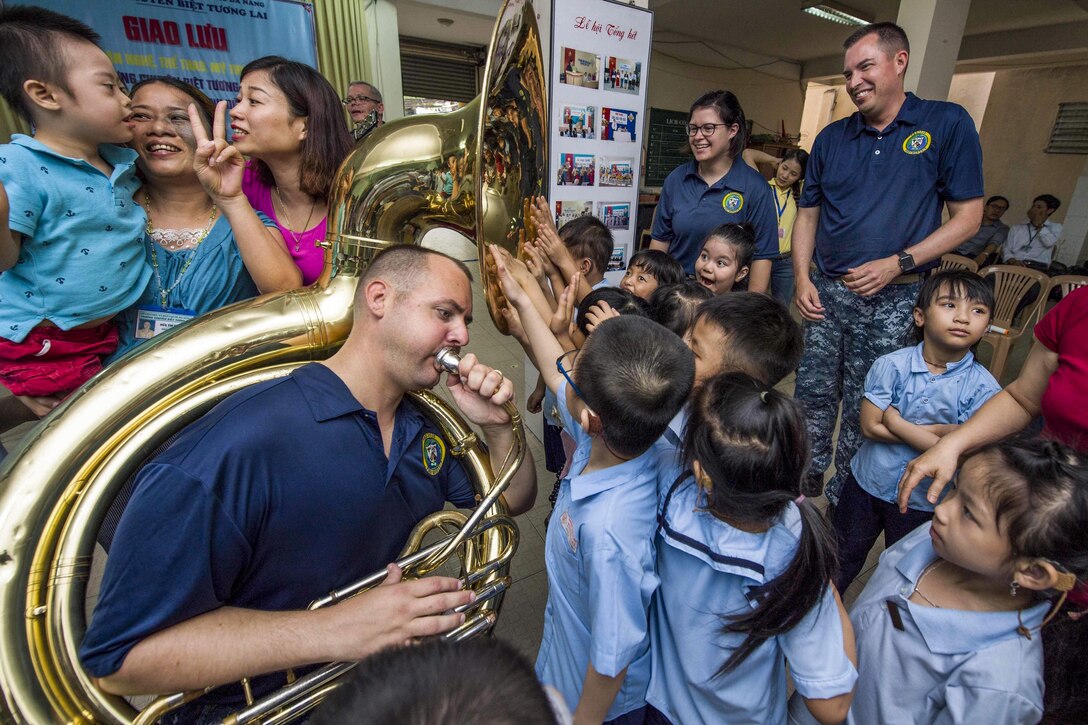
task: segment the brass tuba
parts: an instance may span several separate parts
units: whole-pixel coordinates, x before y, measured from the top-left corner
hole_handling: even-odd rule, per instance
[[[40,423],[0,467],[0,722],[131,722],[138,713],[123,699],[100,691],[78,662],[77,649],[86,629],[85,596],[96,535],[118,491],[159,447],[225,397],[249,385],[282,376],[304,363],[326,358],[341,345],[351,327],[353,298],[360,276],[375,253],[392,243],[418,243],[430,228],[447,227],[479,240],[481,262],[486,242],[514,251],[525,234],[526,208],[541,190],[546,167],[546,96],[539,38],[533,7],[528,0],[507,0],[495,24],[482,94],[465,108],[448,115],[415,117],[387,123],[364,138],[340,168],[331,191],[323,276],[311,287],[247,301],[196,319],[156,338],[95,377]],[[454,549],[464,553],[468,578],[489,595],[463,635],[492,626],[517,534],[500,497],[503,474],[496,481],[486,454],[474,447],[474,436],[439,399],[424,391],[416,395],[424,412],[451,436],[451,451],[462,453],[483,502],[467,523],[447,540],[409,555],[408,565],[418,574],[431,569]],[[310,708],[336,683],[323,682],[301,695],[302,701],[276,702],[265,722],[281,722]],[[492,269],[480,264],[492,319],[503,329],[498,288]],[[443,194],[434,177],[444,169],[454,170],[454,194]],[[142,716],[144,720],[191,697],[187,694],[170,697]],[[435,526],[462,525],[440,511]],[[335,596],[349,596],[369,585],[362,581]],[[493,159],[501,152],[506,163],[504,173],[498,173]]]

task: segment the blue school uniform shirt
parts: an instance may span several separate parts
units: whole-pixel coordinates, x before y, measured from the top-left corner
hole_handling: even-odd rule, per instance
[[[143,237],[146,220],[145,212],[131,197],[140,184],[135,175],[136,151],[104,143],[97,148],[102,159],[114,167],[108,176],[83,159],[63,156],[31,137],[16,133],[9,144],[0,145],[0,176],[9,200],[9,228],[23,236],[16,264],[0,275],[0,336],[19,343],[42,321],[49,320],[64,330],[120,312],[135,302],[143,292],[152,273],[144,260]]]
[[[1018,634],[1018,612],[978,612],[929,607],[908,600],[924,570],[937,558],[930,536],[931,524],[925,524],[883,553],[876,570],[849,613],[856,635],[859,677],[847,722],[853,725],[899,725],[930,724],[1035,725],[1043,715],[1042,640],[1036,631],[1030,640]],[[1050,605],[1046,601],[1022,611],[1023,625],[1034,631],[1041,625]],[[791,702],[790,713],[796,722],[811,722],[800,703]],[[896,629],[887,606],[896,606],[903,629]]]
[[[588,474],[581,474],[589,459],[592,439],[572,417],[567,405],[567,383],[564,379],[557,392],[561,423],[577,444],[568,478],[563,479],[544,543],[549,587],[542,642],[536,663],[536,673],[541,682],[558,689],[572,711],[578,704],[588,666],[603,676],[616,676],[626,668],[626,677],[605,719],[609,720],[643,707],[650,673],[648,608],[658,580],[654,570],[653,547],[657,494],[652,449],[635,459]]]
[[[877,359],[866,376],[864,397],[883,411],[894,405],[905,420],[915,424],[962,424],[1001,388],[995,379],[969,352],[960,360],[949,364],[945,372],[938,374],[931,373],[923,358],[922,347],[921,343],[914,347],[904,348]],[[890,502],[897,501],[898,482],[908,463],[920,453],[908,444],[866,440],[851,461],[851,471],[862,488],[874,497]],[[931,478],[925,478],[912,493],[908,507],[916,510],[933,511],[935,507],[925,498]]]
[[[663,499],[666,493],[682,470],[682,461],[681,457],[684,432],[689,414],[688,407],[686,403],[670,422],[664,433],[655,443],[652,449],[654,453],[658,480],[659,501]]]
[[[653,221],[652,238],[669,243],[669,253],[683,265],[687,274],[694,273],[694,264],[709,233],[720,224],[749,222],[754,227],[756,244],[753,260],[772,259],[778,255],[778,227],[772,191],[760,173],[737,157],[726,175],[710,186],[699,176],[697,161],[688,162],[674,169],[665,180]]]
[[[677,724],[700,723],[785,723],[787,715],[786,661],[798,692],[809,698],[826,699],[850,692],[858,675],[844,651],[842,622],[829,585],[819,603],[791,630],[766,640],[736,669],[720,678],[714,675],[746,637],[743,633],[723,634],[723,614],[742,614],[756,607],[755,597],[760,587],[779,576],[795,558],[802,526],[800,510],[791,502],[765,533],[747,533],[730,526],[709,512],[694,478],[689,475],[672,484],[662,503],[656,547],[657,568],[661,582],[651,607],[651,647],[653,666],[647,701]]]

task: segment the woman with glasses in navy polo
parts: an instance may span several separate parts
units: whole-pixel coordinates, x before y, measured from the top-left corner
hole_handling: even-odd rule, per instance
[[[668,252],[682,264],[689,275],[693,273],[694,263],[709,232],[721,224],[748,222],[755,228],[756,250],[750,274],[749,290],[759,292],[768,291],[773,259],[778,255],[777,222],[771,190],[763,176],[740,159],[748,137],[747,124],[743,110],[734,94],[728,91],[717,90],[706,93],[692,104],[687,128],[689,143],[694,159],[671,172],[664,182],[653,225],[651,248]]]

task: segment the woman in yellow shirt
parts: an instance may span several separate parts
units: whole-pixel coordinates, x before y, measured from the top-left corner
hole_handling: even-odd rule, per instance
[[[774,193],[778,225],[779,255],[772,263],[771,284],[771,294],[788,307],[792,304],[794,285],[791,255],[791,243],[792,231],[797,212],[797,201],[799,197],[809,154],[802,149],[792,148],[787,150],[781,159],[751,148],[744,151],[742,157],[751,166],[758,169],[757,164],[775,164],[775,175],[769,182]]]

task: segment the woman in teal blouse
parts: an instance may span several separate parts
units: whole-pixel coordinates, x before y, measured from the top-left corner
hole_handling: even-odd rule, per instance
[[[121,343],[115,358],[176,324],[258,294],[295,288],[301,281],[273,221],[252,209],[239,192],[237,196],[224,194],[231,173],[228,167],[214,175],[214,188],[205,190],[193,166],[200,139],[208,137],[216,110],[211,100],[194,87],[172,78],[156,78],[139,83],[132,91],[134,135],[132,145],[139,154],[138,166],[144,185],[134,198],[146,210],[145,253],[154,273],[140,301],[119,317]],[[199,134],[194,132],[188,110],[191,104],[204,127]]]

